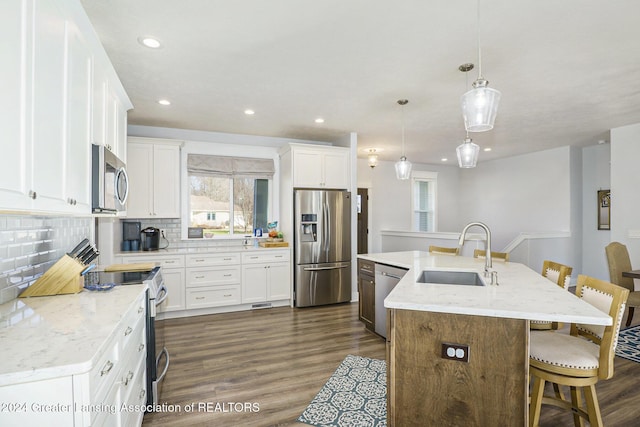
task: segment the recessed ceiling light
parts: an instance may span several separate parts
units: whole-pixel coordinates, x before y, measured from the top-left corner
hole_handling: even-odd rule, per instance
[[[441,158],[441,161],[444,162],[448,161],[448,158]]]
[[[146,36],[142,37],[139,37],[138,40],[141,44],[149,48],[156,49],[160,48],[162,43],[158,40],[152,37]]]
[[[319,117],[320,118],[317,118],[315,119],[315,123],[322,124],[320,123],[324,123],[324,119]]]
[[[160,105],[167,106],[171,105],[171,102],[169,100],[165,99],[161,99],[157,101]]]
[[[483,149],[483,151],[488,152],[492,151],[493,150],[489,147],[487,147]]]
[[[255,113],[255,111],[250,109],[246,109],[245,111],[244,109],[244,114],[247,115],[254,115]]]

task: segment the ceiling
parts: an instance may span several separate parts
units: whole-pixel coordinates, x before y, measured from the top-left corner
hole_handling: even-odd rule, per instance
[[[466,136],[458,100],[477,77],[479,27],[483,74],[491,87],[503,92],[494,130],[471,134],[474,142],[493,151],[481,153],[479,162],[567,145],[590,146],[609,139],[609,129],[640,122],[640,2],[634,0],[607,2],[600,0],[481,0],[478,27],[477,0],[324,0],[320,1],[288,0],[81,0],[133,104],[129,124],[333,142],[351,131],[358,134],[358,157],[365,157],[366,148],[378,148],[381,160],[396,161],[401,155],[401,130],[404,122],[406,155],[413,163],[440,163],[443,156],[456,165],[455,149]],[[160,49],[149,49],[137,42],[140,36],[152,36],[163,42]],[[467,76],[457,68],[467,61],[477,65]],[[170,107],[157,104],[162,97],[172,101]],[[396,103],[401,97],[410,100],[404,108]],[[245,108],[255,110],[254,116],[244,115]],[[320,124],[313,122],[318,116],[326,121]]]

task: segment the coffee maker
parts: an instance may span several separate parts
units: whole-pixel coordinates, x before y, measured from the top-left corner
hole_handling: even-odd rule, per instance
[[[123,251],[139,251],[141,242],[141,222],[123,221],[122,224],[122,231],[123,235],[122,248]]]
[[[154,251],[159,249],[160,229],[153,227],[148,227],[140,232],[142,243],[142,251]]]

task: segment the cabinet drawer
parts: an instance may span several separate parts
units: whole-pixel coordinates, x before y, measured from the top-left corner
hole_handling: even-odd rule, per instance
[[[109,343],[107,350],[100,358],[89,374],[90,399],[91,403],[106,402],[106,395],[111,386],[116,382],[120,367],[117,341],[118,337]]]
[[[240,283],[241,273],[240,266],[224,268],[223,267],[204,269],[187,269],[187,276],[186,285],[188,288],[193,287],[211,286]]]
[[[144,406],[146,403],[146,371],[145,358],[138,360],[136,359],[137,365],[133,379],[126,384],[123,381],[121,388],[122,403],[128,406],[127,408]],[[139,426],[142,422],[143,412],[130,410],[126,412],[122,412],[121,426]]]
[[[266,249],[263,251],[258,251],[247,253],[242,253],[242,264],[266,263],[277,262],[289,261],[290,258],[289,251]]]
[[[126,264],[155,262],[158,265],[164,268],[180,268],[184,267],[185,263],[185,255],[159,255],[152,253],[148,255],[126,256],[122,256],[122,263]]]
[[[138,299],[130,312],[126,314],[116,338],[120,343],[120,354],[127,352],[130,346],[139,346],[139,337],[144,331],[145,326],[146,294],[142,294],[140,298]]]
[[[187,289],[186,300],[187,309],[203,308],[208,307],[222,306],[240,304],[241,302],[240,293],[240,285],[233,285],[235,286],[230,286],[211,288],[203,288]]]
[[[372,277],[375,273],[375,263],[371,261],[360,259],[358,261],[358,272],[363,274],[372,275]]]
[[[214,266],[236,264],[240,264],[240,257],[238,253],[229,253],[225,254],[213,254],[191,255],[186,255],[186,263],[187,267],[199,267]]]

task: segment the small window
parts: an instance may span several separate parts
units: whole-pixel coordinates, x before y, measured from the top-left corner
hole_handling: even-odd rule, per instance
[[[437,230],[436,223],[436,193],[437,173],[431,172],[414,171],[412,175],[412,187],[413,191],[412,204],[412,230],[422,232],[434,232]]]

